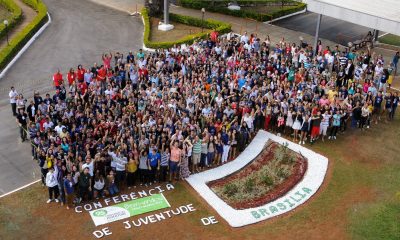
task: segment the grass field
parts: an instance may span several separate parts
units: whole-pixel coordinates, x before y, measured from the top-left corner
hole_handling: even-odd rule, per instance
[[[162,19],[155,18],[151,18],[151,29],[150,40],[153,42],[164,42],[175,41],[184,37],[188,35],[199,33],[201,32],[201,28],[193,26],[191,26],[179,23],[172,22],[170,23],[174,25],[174,29],[169,31],[159,31],[158,28],[158,24],[161,20]],[[205,32],[210,32],[210,30],[208,29],[204,29]]]
[[[379,42],[387,44],[396,46],[400,46],[400,36],[395,35],[391,34],[386,34],[388,35],[383,35],[385,36],[378,38]]]
[[[212,209],[195,192],[187,183],[182,182],[176,185],[175,190],[166,192],[165,196],[173,207],[191,203],[198,210],[192,213],[180,215],[168,220],[131,229],[124,229],[121,221],[108,224],[113,233],[108,239],[190,239],[336,239],[353,239],[390,240],[400,239],[400,126],[399,113],[397,119],[387,124],[379,123],[366,131],[350,130],[344,135],[339,135],[335,143],[327,140],[326,143],[318,142],[310,148],[329,158],[329,169],[324,183],[318,193],[304,205],[285,215],[242,228],[232,228]],[[95,227],[87,213],[78,214],[54,204],[46,204],[47,190],[37,184],[32,187],[0,199],[0,239],[81,239],[85,237],[93,238],[92,232],[103,227]],[[200,218],[215,215],[220,224],[202,226]]]

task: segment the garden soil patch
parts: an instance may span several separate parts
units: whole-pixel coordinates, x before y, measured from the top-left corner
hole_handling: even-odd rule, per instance
[[[307,160],[299,154],[291,150],[288,150],[295,160],[291,174],[280,183],[264,194],[256,197],[250,200],[246,199],[247,200],[236,201],[227,199],[223,196],[220,196],[231,206],[236,209],[245,209],[260,206],[275,200],[279,198],[285,194],[297,184],[303,177],[307,169]],[[251,175],[255,175],[265,165],[271,162],[276,156],[279,146],[277,142],[269,141],[266,146],[258,156],[246,166],[238,171],[227,176],[227,177],[210,182],[207,185],[215,191],[216,188],[224,188],[228,184],[242,180]]]

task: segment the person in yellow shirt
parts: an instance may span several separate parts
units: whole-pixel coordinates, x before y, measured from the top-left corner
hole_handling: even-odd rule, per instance
[[[129,190],[132,186],[134,186],[136,178],[137,167],[139,163],[138,159],[134,159],[134,157],[130,155],[129,160],[126,166],[127,172],[127,185]]]
[[[328,93],[328,99],[330,102],[331,103],[333,102],[338,93],[337,92],[335,89],[331,88],[328,92],[327,95]]]

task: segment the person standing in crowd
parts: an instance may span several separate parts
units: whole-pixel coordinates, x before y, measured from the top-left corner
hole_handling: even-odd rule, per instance
[[[168,146],[165,146],[165,143],[163,143],[161,151],[162,151],[161,155],[160,170],[160,179],[159,177],[160,182],[165,182],[167,178],[168,171],[170,158],[170,151]]]
[[[92,191],[91,187],[92,185],[92,181],[91,177],[89,173],[89,167],[85,167],[87,168],[84,168],[79,177],[79,182],[78,180],[79,188],[79,202],[81,202],[87,200],[91,200],[92,198]]]
[[[109,174],[107,176],[107,189],[110,196],[114,196],[115,194],[119,193],[119,190],[116,183],[115,179],[115,175],[113,170],[110,170]]]
[[[27,140],[27,131],[28,117],[24,110],[25,109],[19,109],[19,113],[16,118],[16,121],[19,126],[19,130],[21,139],[21,142],[25,142],[23,141]]]
[[[149,154],[148,155],[148,161],[147,165],[149,166],[149,174],[150,186],[153,182],[155,183],[157,182],[156,177],[158,170],[159,172],[161,157],[160,153],[157,152],[157,148],[152,148]]]
[[[105,186],[106,182],[104,176],[100,174],[100,171],[97,171],[95,174],[94,180],[93,191],[93,198],[95,199],[99,199],[99,197],[103,197],[104,195]]]
[[[177,139],[176,141],[176,134],[174,134],[171,139],[170,150],[171,148],[170,163],[170,167],[169,165],[170,170],[169,181],[172,182],[172,180],[178,180],[178,179],[177,175],[179,166],[180,166],[182,154],[182,150],[179,147],[179,143]]]
[[[58,199],[59,195],[59,191],[57,178],[58,172],[57,168],[55,168],[51,167],[46,175],[46,185],[48,188],[49,196],[49,200],[48,198],[47,203],[51,203],[49,202],[54,201],[57,203],[60,201]]]
[[[149,172],[148,174],[149,168],[148,161],[148,157],[145,150],[146,149],[142,149],[140,153],[139,162],[139,175],[140,183],[141,187],[143,185],[147,186],[148,181],[149,182],[148,178]]]
[[[118,187],[118,189],[121,189],[124,181],[125,180],[126,170],[127,158],[122,154],[121,153],[121,149],[122,148],[118,147],[115,153],[111,151],[108,152],[108,155],[112,157],[112,163],[115,167],[116,172],[116,176],[115,180],[116,184]]]
[[[193,173],[201,171],[199,169],[199,165],[201,157],[202,143],[202,141],[197,134],[196,135],[193,141],[192,156],[192,171]]]
[[[128,162],[126,166],[127,170],[127,185],[129,190],[131,187],[135,187],[136,175],[138,167],[139,161],[139,160],[134,158],[136,157],[132,154],[130,157]]]
[[[190,176],[189,163],[189,155],[188,157],[189,152],[192,147],[192,145],[188,138],[183,142],[183,149],[181,153],[182,154],[181,158],[180,173],[180,179],[185,179]]]
[[[18,94],[14,87],[15,86],[12,86],[10,91],[9,94],[9,99],[11,106],[13,116],[17,116],[17,110],[16,112],[17,106],[17,104],[16,103]]]
[[[64,186],[64,188],[66,199],[66,208],[69,209],[73,207],[74,193],[74,184],[75,184],[73,180],[72,176],[70,172],[68,172],[63,182]]]
[[[400,56],[400,52],[398,50],[393,57],[392,61],[394,68],[394,74],[396,77],[397,73],[397,67],[399,60]]]
[[[55,88],[56,89],[60,89],[62,84],[63,84],[63,76],[60,71],[60,69],[58,69],[56,73],[53,76],[53,84]]]

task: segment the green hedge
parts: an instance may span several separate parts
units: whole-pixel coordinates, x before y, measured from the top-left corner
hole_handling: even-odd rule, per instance
[[[21,21],[23,17],[21,8],[13,1],[15,0],[0,0],[0,5],[5,8],[9,11],[11,12],[11,17],[10,15],[7,19],[9,23],[8,30],[8,31],[13,28]],[[5,28],[5,26],[3,22],[1,22],[0,25],[0,38],[1,38],[5,37],[7,32]]]
[[[254,12],[247,10],[229,10],[227,7],[230,2],[225,0],[221,1],[215,1],[215,6],[212,6],[211,1],[191,0],[180,0],[179,3],[182,6],[188,8],[199,9],[204,8],[208,11],[212,12],[216,12],[228,15],[244,18],[248,18],[263,22],[278,18],[292,13],[297,12],[306,8],[306,4],[298,2],[290,1],[285,1],[284,7],[274,12],[269,14],[265,14]],[[265,0],[257,1],[239,0],[236,2],[240,5],[259,4],[281,4],[282,1],[276,0]],[[292,5],[286,5],[290,3]]]
[[[38,13],[34,19],[21,31],[16,34],[10,41],[10,45],[9,45],[0,50],[0,69],[3,69],[6,65],[18,52],[29,40],[40,28],[42,26],[47,22],[47,8],[45,4],[40,0],[36,1],[37,0],[24,0],[24,2],[31,1],[33,7]]]
[[[24,3],[32,8],[37,11],[38,9],[37,10],[38,1],[36,0],[22,0]]]
[[[142,16],[144,20],[144,45],[149,48],[157,49],[162,48],[169,48],[175,45],[186,44],[191,44],[194,40],[198,39],[202,39],[206,38],[210,31],[188,35],[176,41],[170,42],[154,42],[150,41],[151,26],[147,8],[143,8],[141,12]],[[197,18],[170,13],[169,17],[171,21],[184,24],[198,27],[202,27],[202,20]],[[231,32],[231,25],[218,21],[210,19],[204,20],[204,28],[210,29],[214,29],[221,34]]]

